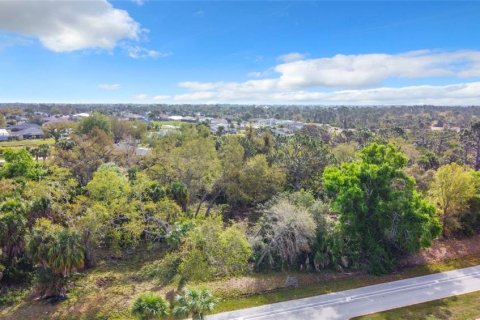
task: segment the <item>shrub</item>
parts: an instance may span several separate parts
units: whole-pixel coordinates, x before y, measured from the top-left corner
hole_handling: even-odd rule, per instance
[[[185,317],[191,316],[193,320],[203,320],[206,313],[212,311],[217,303],[217,299],[206,289],[199,290],[189,289],[185,289],[181,295],[177,295],[175,299],[175,306],[173,310],[174,316]]]
[[[160,260],[144,266],[139,273],[142,278],[147,279],[156,279],[165,284],[170,282],[173,277],[177,274],[178,269],[181,259],[177,252],[168,253]]]
[[[242,228],[238,225],[234,225],[224,228],[222,221],[218,219],[207,219],[189,231],[182,247],[182,262],[179,267],[179,272],[183,278],[191,280],[208,280],[214,277],[220,276],[226,276],[239,275],[245,272],[248,266],[248,261],[251,257],[252,251],[244,232]]]
[[[164,319],[168,316],[169,312],[169,304],[159,295],[155,293],[151,292],[146,292],[137,297],[132,306],[132,313],[138,317],[138,318],[147,320],[154,319]]]
[[[9,306],[19,303],[22,299],[26,296],[27,292],[26,290],[8,290],[7,292],[0,294],[0,307]]]

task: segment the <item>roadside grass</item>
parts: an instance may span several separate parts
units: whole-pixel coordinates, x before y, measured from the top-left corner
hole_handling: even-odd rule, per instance
[[[480,315],[480,291],[475,292],[447,298],[428,302],[401,308],[355,318],[357,320],[404,320],[416,319],[421,320],[445,319],[452,320],[469,320],[478,319]]]
[[[50,144],[48,145],[54,144],[55,140],[52,138],[48,139],[42,139],[22,140],[18,140],[4,141],[0,142],[0,147],[38,147],[39,145],[46,144]]]
[[[90,270],[75,277],[68,295],[68,299],[60,303],[51,304],[41,301],[34,301],[28,295],[16,305],[0,308],[0,319],[134,319],[130,313],[130,307],[133,300],[141,293],[148,291],[154,291],[164,295],[178,289],[178,281],[174,280],[172,284],[164,285],[153,279],[145,279],[141,277],[139,271],[145,266],[161,259],[165,251],[159,248],[130,256],[129,259],[108,259],[100,260],[95,268]],[[216,313],[322,294],[433,273],[471,266],[480,264],[480,257],[469,257],[443,262],[403,269],[396,273],[383,276],[375,276],[362,273],[350,274],[328,271],[316,273],[285,272],[263,273],[253,273],[242,277],[199,283],[187,283],[188,287],[209,289],[221,300],[215,309]],[[298,277],[299,287],[291,289],[281,289],[284,285],[287,276]],[[414,316],[409,319],[418,318]]]
[[[215,309],[215,313],[257,306],[318,295],[372,285],[390,281],[394,281],[419,276],[473,266],[480,264],[480,257],[469,257],[407,268],[388,275],[377,276],[366,274],[361,274],[353,276],[343,276],[337,279],[332,279],[328,281],[292,289],[281,289],[270,292],[249,296],[223,299]]]

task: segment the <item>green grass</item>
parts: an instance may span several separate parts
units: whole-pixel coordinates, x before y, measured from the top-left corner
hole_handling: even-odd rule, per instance
[[[37,147],[42,144],[48,144],[50,145],[55,143],[54,139],[34,139],[30,140],[20,140],[4,141],[0,142],[0,147],[13,147],[11,148],[20,147]]]
[[[399,280],[429,274],[435,273],[473,266],[480,264],[480,257],[472,257],[468,258],[464,258],[426,265],[407,268],[396,273],[382,276],[376,276],[365,274],[352,277],[345,277],[294,289],[284,289],[266,293],[244,297],[230,298],[222,300],[216,308],[214,312],[219,312],[228,311],[284,301],[302,298],[361,287],[385,282]]]
[[[451,297],[410,306],[355,318],[357,320],[379,320],[410,319],[429,320],[438,319],[459,320],[478,319],[480,316],[480,291],[452,297]]]
[[[183,125],[187,124],[187,122],[177,121],[153,121],[152,123],[159,126],[168,125],[177,126],[179,127]]]

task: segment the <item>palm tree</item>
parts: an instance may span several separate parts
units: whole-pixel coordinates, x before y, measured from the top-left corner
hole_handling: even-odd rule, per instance
[[[48,260],[50,268],[55,272],[61,274],[65,277],[68,277],[74,270],[83,266],[84,264],[84,249],[82,245],[81,239],[78,234],[67,229],[64,229],[56,235],[56,241],[53,241],[48,252]]]
[[[31,234],[28,238],[27,247],[28,254],[38,266],[39,292],[43,298],[65,298],[65,285],[67,279],[75,269],[82,267],[84,263],[84,250],[82,246],[80,236],[75,232],[53,223],[45,218],[40,218],[33,228]]]
[[[175,299],[175,306],[173,312],[175,316],[186,317],[191,316],[193,320],[203,320],[206,313],[212,311],[217,302],[217,300],[208,290],[204,289],[200,290],[190,289],[185,289],[181,295],[177,295]]]
[[[146,293],[142,294],[134,301],[132,308],[132,313],[137,316],[141,319],[147,320],[154,319],[164,319],[168,316],[169,310],[169,304],[159,295],[155,293],[151,292]]]

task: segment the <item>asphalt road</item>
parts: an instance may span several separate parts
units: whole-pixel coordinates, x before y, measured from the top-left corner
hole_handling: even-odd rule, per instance
[[[303,320],[316,319],[320,320],[345,319],[420,303],[480,290],[480,266],[467,268],[407,279],[322,295],[272,304],[213,315],[206,317],[210,320],[253,319],[270,319]]]

